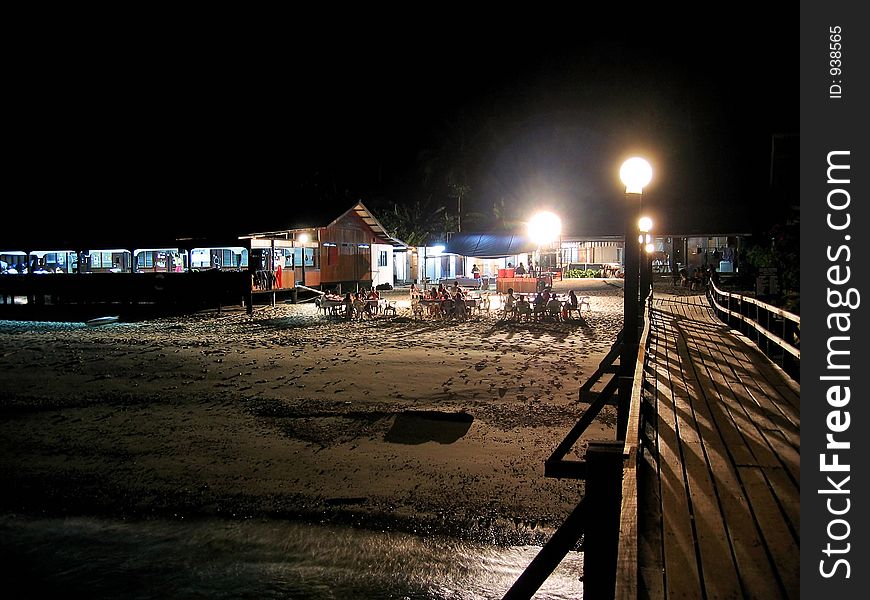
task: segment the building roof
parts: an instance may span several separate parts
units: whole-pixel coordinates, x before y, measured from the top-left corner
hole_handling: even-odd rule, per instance
[[[379,238],[383,239],[386,243],[395,247],[404,248],[408,245],[390,235],[384,227],[360,200],[353,207],[331,222],[331,225],[352,211],[369,226]]]
[[[326,221],[322,216],[319,220],[310,216],[297,221],[293,216],[293,227],[286,229],[263,231],[240,236],[240,238],[257,237],[281,237],[298,231],[332,226],[348,215],[352,213],[358,217],[372,230],[374,234],[386,244],[391,245],[396,248],[405,248],[407,244],[390,235],[380,222],[362,202],[358,201],[353,206],[337,215],[331,221]]]
[[[508,233],[458,233],[451,236],[445,247],[444,252],[464,256],[480,258],[500,258],[530,252],[536,249],[536,245],[526,236]]]

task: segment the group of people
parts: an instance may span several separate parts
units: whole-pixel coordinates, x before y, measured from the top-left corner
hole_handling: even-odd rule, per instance
[[[503,303],[503,318],[515,320],[549,320],[558,321],[567,319],[571,311],[575,311],[579,313],[580,301],[573,289],[569,292],[567,301],[562,302],[552,290],[548,287],[536,294],[531,302],[522,294],[515,296],[513,288],[509,288]]]
[[[515,268],[511,262],[507,264],[508,269],[513,269],[516,276],[522,277],[528,274],[530,277],[534,278],[538,274],[538,270],[535,265],[534,262],[530,262],[528,268],[524,266],[524,262],[519,262]]]
[[[469,310],[468,299],[465,291],[456,280],[449,288],[442,283],[425,291],[420,290],[414,281],[410,288],[412,311],[418,314],[422,313],[423,307],[420,300],[425,301],[425,305],[431,317],[439,316],[447,319],[454,318],[461,320],[467,319]]]
[[[344,296],[332,292],[328,292],[323,295],[323,300],[335,303],[341,303],[341,315],[348,320],[352,320],[355,318],[372,317],[377,312],[379,299],[381,298],[379,291],[373,288],[368,291],[362,290],[355,292],[347,292]]]
[[[691,275],[685,267],[679,269],[678,274],[681,287],[687,287],[692,290],[703,290],[709,282],[718,283],[719,279],[719,275],[714,265],[709,265],[705,267],[697,267],[693,269]]]

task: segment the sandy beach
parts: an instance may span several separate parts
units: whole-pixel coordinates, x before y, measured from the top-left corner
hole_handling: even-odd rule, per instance
[[[323,317],[312,304],[258,307],[250,317],[242,309],[88,328],[80,323],[0,322],[0,475],[3,485],[2,510],[5,514],[193,518],[199,517],[299,519],[423,533],[434,532],[502,543],[541,542],[560,524],[582,496],[582,482],[544,478],[543,462],[585,410],[577,391],[610,348],[622,324],[622,290],[620,281],[574,280],[556,286],[590,294],[591,308],[581,319],[565,323],[510,323],[483,314],[464,322],[419,321],[400,310],[398,316],[351,323]],[[615,410],[607,407],[584,439],[614,439]],[[406,291],[394,290],[391,296],[406,299]],[[583,442],[573,452],[582,455]]]

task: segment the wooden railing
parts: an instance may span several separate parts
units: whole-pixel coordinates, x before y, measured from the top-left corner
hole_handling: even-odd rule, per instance
[[[800,352],[800,317],[782,309],[771,305],[752,297],[741,294],[724,291],[711,282],[708,287],[707,295],[711,304],[719,318],[754,341],[763,353],[774,362],[780,365],[786,373],[796,381],[799,381]]]
[[[622,486],[616,570],[615,598],[623,600],[635,600],[638,596],[638,488],[637,455],[639,448],[640,433],[643,427],[641,419],[643,398],[643,378],[652,317],[649,313],[645,319],[643,332],[639,341],[637,360],[635,366],[627,428],[623,448]]]
[[[619,369],[615,364],[617,359],[623,360],[624,331],[619,334],[616,341],[595,372],[580,389],[580,400],[589,403],[588,408],[545,463],[545,475],[549,477],[582,479],[586,481],[584,497],[504,596],[502,600],[529,600],[568,553],[583,539],[584,565],[584,594],[588,597],[608,597],[635,598],[637,593],[637,535],[638,527],[636,458],[641,421],[643,377],[650,326],[650,314],[643,319],[644,327],[639,341],[637,358],[633,365],[631,395],[625,440],[589,441],[584,460],[573,460],[565,458],[604,406],[613,402],[619,387]],[[605,385],[600,391],[593,391],[593,385]],[[641,306],[649,306],[651,299],[649,295]]]

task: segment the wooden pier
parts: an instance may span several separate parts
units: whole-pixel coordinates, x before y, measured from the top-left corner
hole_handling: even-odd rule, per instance
[[[653,300],[638,422],[636,468],[637,515],[632,516],[631,498],[624,498],[616,586],[618,598],[797,598],[799,594],[799,565],[800,419],[799,386],[761,354],[751,341],[716,319],[705,296],[658,296]]]

